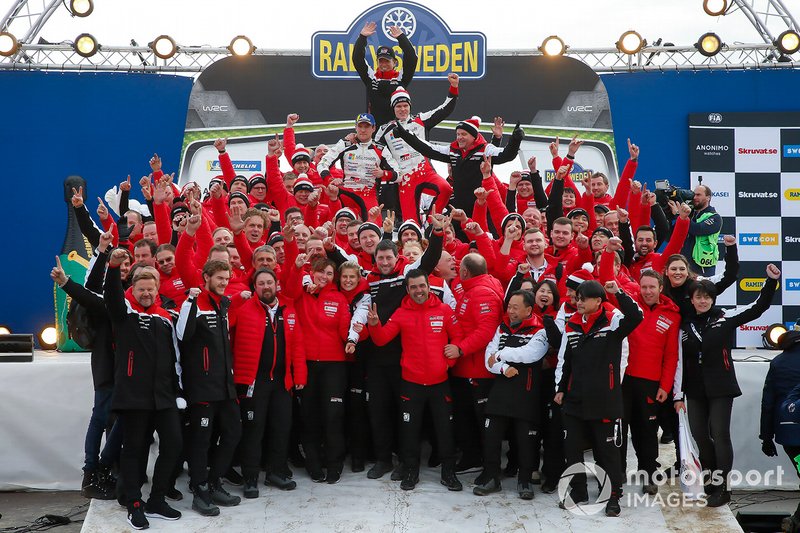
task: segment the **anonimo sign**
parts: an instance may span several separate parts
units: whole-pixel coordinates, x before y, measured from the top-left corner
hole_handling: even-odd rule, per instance
[[[486,66],[486,38],[481,32],[453,32],[438,15],[423,5],[406,1],[390,1],[375,6],[365,11],[354,20],[345,32],[316,32],[312,37],[312,72],[315,77],[344,79],[358,77],[352,59],[354,45],[365,23],[373,20],[378,26],[376,33],[368,39],[366,55],[367,61],[374,65],[376,49],[380,46],[392,46],[399,63],[398,69],[402,69],[402,52],[396,40],[390,35],[389,28],[396,25],[403,30],[415,48],[418,56],[415,78],[446,78],[448,73],[455,72],[463,79],[478,79],[484,77]]]

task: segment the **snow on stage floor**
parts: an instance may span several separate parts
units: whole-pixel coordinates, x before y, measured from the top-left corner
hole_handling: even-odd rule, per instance
[[[484,497],[473,496],[471,483],[477,474],[460,475],[465,491],[451,493],[439,483],[439,469],[422,468],[419,483],[414,491],[402,491],[398,482],[390,482],[388,473],[383,480],[368,480],[365,472],[355,474],[346,469],[337,485],[314,484],[303,470],[294,468],[297,490],[284,492],[263,485],[263,474],[259,486],[260,498],[244,501],[238,507],[222,508],[219,517],[205,518],[191,510],[191,499],[185,474],[176,485],[185,495],[182,501],[169,503],[183,513],[183,517],[175,523],[151,518],[150,529],[156,531],[191,532],[329,532],[525,532],[596,531],[649,533],[667,531],[701,532],[705,531],[726,532],[742,531],[727,505],[718,509],[701,508],[691,505],[674,508],[660,503],[679,497],[679,488],[667,485],[661,487],[658,496],[642,496],[640,487],[624,486],[621,517],[607,518],[602,513],[592,516],[581,516],[558,508],[557,494],[542,494],[537,485],[534,501],[519,500],[516,490],[516,479],[503,479],[503,492]],[[83,533],[108,533],[130,531],[125,510],[114,501],[93,500],[82,528]],[[675,456],[671,445],[660,447],[662,459]],[[597,495],[597,485],[589,478],[590,502],[594,502]],[[240,487],[228,487],[232,494],[241,495]],[[635,458],[631,457],[628,465],[636,465]]]

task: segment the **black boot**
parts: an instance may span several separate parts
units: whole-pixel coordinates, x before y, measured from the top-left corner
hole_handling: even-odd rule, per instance
[[[204,516],[217,516],[220,514],[220,510],[217,506],[213,504],[210,488],[208,482],[200,485],[193,487],[193,496],[192,509]]]
[[[459,491],[463,490],[463,486],[456,476],[455,468],[452,465],[448,466],[443,465],[441,475],[441,484],[445,486],[450,491]]]
[[[277,473],[271,472],[268,472],[263,483],[268,486],[272,486],[284,491],[293,490],[296,488],[296,482],[292,480]]]
[[[714,508],[716,507],[720,507],[727,504],[731,502],[731,495],[726,486],[722,485],[719,489],[708,496],[706,502],[706,506]]]
[[[381,461],[377,461],[373,467],[368,471],[367,476],[370,479],[378,479],[382,478],[385,474],[392,471],[393,465],[391,461],[387,462]]]
[[[240,496],[234,496],[227,491],[219,480],[210,483],[210,487],[212,502],[218,505],[226,507],[232,507],[240,504],[241,500]]]
[[[91,494],[92,488],[96,481],[97,477],[97,472],[94,470],[84,470],[83,477],[81,484],[81,495],[86,498],[92,498]]]
[[[619,501],[620,495],[616,492],[612,492],[606,506],[605,511],[606,516],[613,517],[619,516],[621,509]]]
[[[485,496],[489,494],[502,491],[502,486],[499,478],[489,477],[483,484],[477,484],[473,489],[473,494],[480,496]]]
[[[413,490],[419,481],[418,472],[415,468],[410,468],[406,470],[405,475],[401,482],[400,486],[402,490]]]
[[[258,498],[259,494],[257,483],[258,481],[257,476],[246,476],[244,479],[243,494],[245,498],[250,499]]]

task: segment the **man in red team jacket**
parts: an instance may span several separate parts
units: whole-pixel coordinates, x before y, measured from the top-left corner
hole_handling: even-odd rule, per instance
[[[402,379],[401,388],[401,401],[402,423],[400,429],[401,452],[405,469],[401,486],[402,490],[412,490],[419,479],[420,435],[426,405],[430,406],[438,445],[438,454],[442,462],[441,483],[452,491],[462,491],[462,486],[455,474],[455,449],[452,425],[452,400],[448,379],[448,370],[455,362],[456,358],[444,356],[445,345],[459,339],[461,335],[451,308],[430,292],[427,273],[420,269],[412,269],[406,276],[405,283],[408,296],[404,298],[400,307],[382,327],[380,322],[376,304],[372,304],[368,319],[370,335],[376,345],[383,346],[400,333],[402,348],[400,362]]]

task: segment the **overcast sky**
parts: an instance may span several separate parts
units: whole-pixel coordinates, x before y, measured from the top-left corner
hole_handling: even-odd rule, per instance
[[[723,17],[710,17],[703,12],[701,0],[501,0],[426,0],[424,4],[439,15],[454,31],[481,31],[486,35],[488,50],[536,48],[547,35],[558,34],[573,48],[612,47],[621,33],[630,29],[636,29],[651,43],[660,37],[677,45],[694,43],[700,35],[708,31],[716,31],[725,43],[761,43],[760,37],[741,12],[735,12]],[[71,41],[81,32],[91,32],[101,44],[128,45],[132,37],[142,46],[161,33],[173,36],[179,44],[226,46],[234,35],[244,34],[251,38],[257,47],[271,49],[310,50],[312,33],[323,30],[344,31],[360,13],[379,2],[356,0],[347,1],[225,0],[95,0],[95,12],[87,18],[72,18],[61,8],[48,22],[40,36],[51,42]],[[800,0],[785,0],[785,5],[800,17]],[[4,0],[3,13],[12,4]]]

